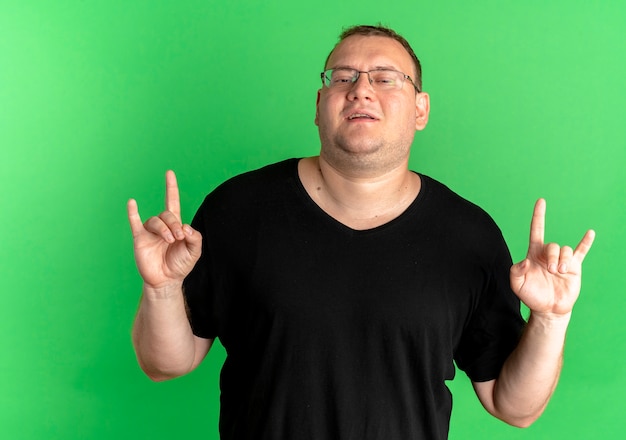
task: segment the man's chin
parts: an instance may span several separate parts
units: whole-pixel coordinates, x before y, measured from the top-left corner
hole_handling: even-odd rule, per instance
[[[325,161],[329,163],[332,167],[345,172],[357,172],[361,173],[365,172],[369,172],[380,167],[382,164],[380,152],[381,150],[380,146],[357,144],[344,144],[331,147],[322,147],[321,154]]]
[[[351,136],[348,138],[338,138],[335,144],[338,149],[346,153],[357,157],[366,156],[377,153],[383,150],[385,144],[381,141],[376,139],[372,139],[371,136],[364,136],[360,138],[357,136]]]

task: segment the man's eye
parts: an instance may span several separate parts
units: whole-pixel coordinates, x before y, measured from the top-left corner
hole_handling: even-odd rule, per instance
[[[394,84],[396,80],[395,76],[391,74],[379,74],[374,77],[374,81],[381,84],[390,85]]]
[[[352,82],[352,76],[350,75],[345,74],[341,75],[333,75],[332,80],[333,83],[347,83]]]

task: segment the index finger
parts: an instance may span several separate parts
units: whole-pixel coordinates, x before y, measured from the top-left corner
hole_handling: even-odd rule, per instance
[[[535,204],[532,218],[531,223],[530,232],[529,247],[536,246],[543,246],[544,242],[545,226],[545,221],[546,203],[545,199],[541,198]]]
[[[166,172],[166,210],[171,212],[181,221],[180,202],[179,191],[175,174],[171,169]]]

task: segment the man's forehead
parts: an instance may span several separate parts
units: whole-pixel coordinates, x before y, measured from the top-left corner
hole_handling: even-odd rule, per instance
[[[413,63],[411,57],[404,47],[397,41],[392,38],[384,36],[375,36],[351,35],[336,45],[328,59],[327,67],[331,68],[340,67],[360,67],[349,65],[352,63],[363,63],[373,66],[370,68],[381,67],[389,67],[410,69]]]

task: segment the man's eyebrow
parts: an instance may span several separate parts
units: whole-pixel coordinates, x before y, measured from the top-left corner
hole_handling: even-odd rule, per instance
[[[358,70],[353,67],[348,65],[338,65],[336,66],[330,67],[326,70],[344,69]]]
[[[398,70],[398,68],[392,65],[377,65],[371,70]]]
[[[398,70],[398,68],[394,66],[390,65],[377,65],[368,70]],[[327,70],[341,69],[345,69],[358,70],[358,69],[352,66],[348,65],[338,65],[333,67],[329,67]]]

